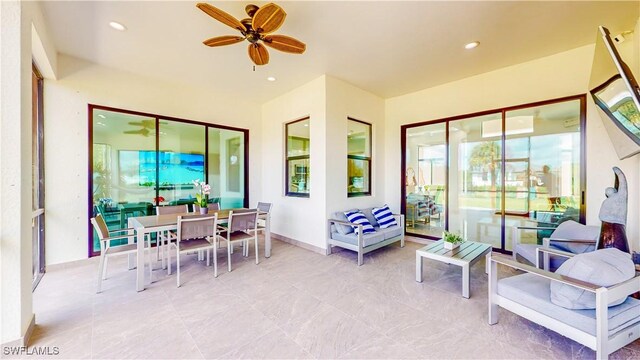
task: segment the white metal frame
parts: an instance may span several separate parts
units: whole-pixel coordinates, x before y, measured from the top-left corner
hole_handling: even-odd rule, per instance
[[[228,261],[228,272],[232,272],[231,265],[231,255],[233,252],[233,244],[240,241],[243,245],[243,256],[248,257],[249,247],[247,242],[253,238],[255,250],[255,261],[256,265],[259,264],[259,250],[258,241],[257,226],[259,211],[255,210],[255,211],[240,212],[236,214],[237,216],[250,214],[255,216],[254,227],[243,232],[246,236],[231,240],[232,233],[230,230],[232,227],[234,214],[232,210],[229,214],[228,223],[226,228],[222,226],[218,227],[221,232],[226,232],[226,236],[216,236],[214,239],[213,255],[214,259],[214,276],[218,277],[217,262],[218,237],[226,242]],[[267,212],[267,218],[269,215]]]
[[[358,266],[363,265],[363,256],[367,253],[396,242],[400,240],[401,247],[405,247],[405,236],[404,215],[400,214],[393,214],[402,230],[402,234],[365,247],[362,232],[363,226],[354,224],[349,222],[335,219],[328,219],[328,226],[327,254],[330,255],[332,252],[332,247],[336,246],[357,252],[358,254]],[[337,240],[331,238],[332,229],[330,228],[335,225],[358,226],[357,245]]]
[[[104,227],[107,228],[102,215],[98,214],[95,218],[91,218],[90,220],[99,237],[100,245],[100,261],[98,269],[97,292],[98,294],[102,291],[101,287],[102,281],[107,279],[107,272],[108,258],[114,256],[138,254],[138,245],[132,244],[134,237],[136,236],[130,233],[133,229],[127,228],[128,229],[109,230],[109,235],[125,232],[128,234],[123,235],[117,235],[105,237],[100,228],[99,221],[103,223]],[[150,279],[152,278],[151,255],[151,246],[149,233],[144,238],[143,245],[145,241],[148,244],[144,248],[148,252],[149,272]],[[128,239],[128,244],[115,246],[111,247],[111,242],[112,240]],[[142,261],[138,261],[138,264],[145,263]]]
[[[480,252],[469,254],[474,256],[470,258],[457,258],[454,256],[458,253],[459,248],[454,249],[440,254],[428,250],[431,249],[441,249],[438,244],[444,242],[441,239],[440,241],[422,248],[416,251],[416,282],[423,282],[423,259],[426,258],[462,267],[462,296],[468,299],[470,296],[470,268],[484,256],[492,252],[492,245],[476,242],[467,242],[474,244],[480,244],[479,251]]]
[[[170,242],[167,247],[169,248],[174,247],[176,250],[176,259],[177,287],[181,287],[180,274],[180,256],[182,253],[206,250],[206,266],[210,266],[210,254],[209,249],[214,250],[214,263],[215,261],[215,250],[218,225],[217,213],[211,216],[203,216],[184,219],[181,215],[177,217],[177,236],[175,242]],[[209,245],[205,244],[196,248],[192,247],[185,250],[180,248],[180,243],[188,240],[182,239],[181,235],[181,223],[208,220],[213,219],[213,224],[212,228],[214,233],[206,240],[210,242]],[[171,275],[171,255],[169,250],[169,252],[167,260],[168,274]],[[198,253],[198,259],[200,259],[200,253]]]
[[[640,291],[640,275],[629,280],[608,288],[599,286],[544,270],[514,261],[505,256],[488,254],[486,259],[489,266],[489,297],[488,308],[489,314],[488,318],[490,326],[498,323],[498,306],[510,311],[520,316],[595,350],[597,359],[605,359],[613,352],[640,338],[640,321],[639,321],[609,336],[608,325],[608,304],[616,301],[636,292]],[[531,308],[511,300],[498,294],[497,264],[502,264],[523,271],[587,291],[596,294],[596,332],[595,336],[565,323],[540,313]],[[554,250],[552,254],[573,256],[573,254]],[[546,249],[538,248],[538,252],[546,251]]]

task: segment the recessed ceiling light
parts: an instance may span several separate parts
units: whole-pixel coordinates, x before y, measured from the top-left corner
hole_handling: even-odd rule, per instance
[[[477,45],[478,47],[480,43],[479,41],[475,41],[470,43],[469,43],[464,46],[466,50],[467,49],[472,49],[477,47]]]
[[[99,117],[103,119],[107,118],[104,116],[106,115],[100,114],[98,114],[98,118]]]
[[[308,124],[304,124],[304,127],[308,127],[309,125]]]
[[[122,24],[118,22],[112,21],[110,23],[109,21],[109,26],[116,30],[121,31],[125,31],[127,28]]]
[[[270,77],[267,77],[267,80],[271,82],[277,81],[276,80],[276,78],[272,76],[268,76]]]

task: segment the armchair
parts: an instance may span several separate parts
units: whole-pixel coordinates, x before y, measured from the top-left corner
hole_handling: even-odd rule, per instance
[[[530,264],[538,264],[538,259],[537,252],[539,248],[558,250],[575,254],[587,252],[595,250],[600,231],[600,227],[583,225],[572,220],[568,220],[555,227],[534,227],[522,226],[514,227],[512,235],[513,241],[513,261],[524,260]],[[520,235],[520,230],[552,230],[551,236],[543,238],[542,244],[534,243],[522,243]],[[564,261],[564,258],[556,256],[550,252],[546,252],[544,256],[544,270],[557,269]]]
[[[487,259],[489,274],[489,325],[495,325],[498,321],[498,306],[584,345],[595,351],[597,359],[606,359],[608,355],[640,338],[640,301],[629,297],[622,304],[609,307],[609,305],[640,290],[640,277],[637,272],[634,278],[610,287],[599,286],[514,261],[505,256],[488,254]],[[593,310],[570,310],[550,302],[550,282],[557,282],[574,287],[586,292],[595,293],[597,307]],[[497,263],[525,272],[526,273],[498,280]],[[560,256],[572,257],[574,254],[552,249],[538,248],[536,253],[547,252]]]

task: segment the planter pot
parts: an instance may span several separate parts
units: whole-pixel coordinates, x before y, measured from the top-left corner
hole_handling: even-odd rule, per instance
[[[208,207],[202,207],[198,210],[200,210],[200,214],[204,215],[207,214],[208,214]]]
[[[451,250],[455,249],[459,247],[461,243],[457,243],[455,244],[448,242],[443,242],[443,247],[446,249]]]

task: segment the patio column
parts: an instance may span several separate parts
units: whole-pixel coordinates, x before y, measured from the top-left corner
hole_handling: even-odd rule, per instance
[[[31,22],[23,6],[18,0],[0,1],[0,60],[0,230],[0,343],[3,345],[22,346],[27,339],[34,324],[34,316],[32,308],[32,269],[31,198],[32,181],[31,156]]]

